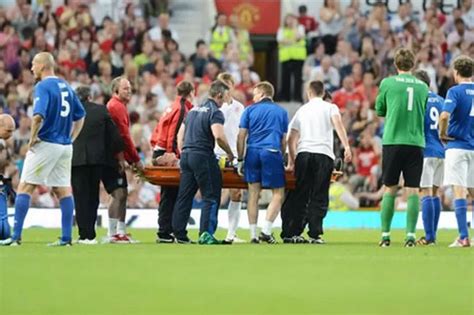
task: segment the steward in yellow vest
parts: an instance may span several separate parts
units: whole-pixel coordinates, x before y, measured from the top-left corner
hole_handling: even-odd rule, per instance
[[[305,60],[307,55],[306,48],[306,41],[304,37],[297,40],[297,29],[293,28],[283,27],[283,41],[279,42],[279,62],[285,62],[291,60]]]
[[[216,24],[211,30],[209,45],[209,48],[215,59],[221,59],[223,53],[225,48],[228,43],[234,40],[233,30],[227,25],[227,16],[221,13],[216,16]]]
[[[282,25],[277,32],[277,39],[279,47],[279,62],[281,66],[281,79],[279,99],[281,101],[293,101],[302,102],[303,98],[302,69],[307,54],[306,49],[306,44],[304,27],[298,24],[298,21],[295,16],[291,14],[287,14]]]

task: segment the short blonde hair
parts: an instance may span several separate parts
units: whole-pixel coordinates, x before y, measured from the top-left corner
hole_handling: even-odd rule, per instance
[[[224,73],[220,73],[217,77],[217,79],[222,81],[227,84],[229,83],[233,86],[235,85],[235,81],[233,77],[230,73],[226,72],[222,72]]]
[[[260,91],[266,96],[272,98],[274,97],[274,88],[272,84],[270,82],[266,81],[264,81],[257,83],[254,87],[254,89],[258,89]]]

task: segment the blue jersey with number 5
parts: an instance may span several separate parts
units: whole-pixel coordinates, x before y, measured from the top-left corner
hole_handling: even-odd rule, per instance
[[[424,126],[425,137],[426,145],[424,152],[424,157],[437,158],[445,158],[445,150],[443,145],[439,138],[439,133],[438,129],[439,121],[439,117],[442,111],[444,100],[442,97],[430,91],[428,95],[428,99],[426,107]]]
[[[450,113],[449,127],[447,132],[450,137],[454,138],[454,140],[448,142],[447,149],[455,148],[469,150],[474,150],[474,82],[463,82],[449,89],[446,98],[443,108],[443,111]]]
[[[39,139],[46,142],[61,144],[71,144],[71,136],[72,122],[80,119],[86,115],[82,104],[73,90],[67,82],[57,77],[47,77],[35,85],[33,98],[34,102],[33,111],[33,115],[40,115],[43,119],[43,123],[38,134]]]

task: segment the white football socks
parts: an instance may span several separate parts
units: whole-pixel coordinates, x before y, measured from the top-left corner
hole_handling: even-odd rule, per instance
[[[240,217],[241,207],[241,202],[230,201],[229,203],[228,210],[228,231],[226,239],[234,239],[238,226]]]
[[[249,225],[250,231],[250,235],[251,239],[256,239],[257,237],[257,224],[251,224]]]
[[[272,228],[273,222],[266,220],[265,221],[263,227],[262,232],[267,235],[271,235],[272,233]]]
[[[119,221],[117,227],[117,234],[122,235],[126,235],[126,226],[125,222]]]
[[[117,229],[118,219],[110,218],[109,217],[108,224],[108,236],[110,237],[116,234],[117,233]]]

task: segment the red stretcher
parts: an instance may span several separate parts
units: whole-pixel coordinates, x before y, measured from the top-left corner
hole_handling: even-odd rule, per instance
[[[155,185],[166,186],[179,186],[180,178],[180,170],[178,167],[156,166],[148,166],[144,168],[143,177],[149,182]],[[247,188],[247,184],[236,172],[234,168],[228,167],[221,170],[222,174],[223,184],[223,188],[236,188],[245,189]],[[286,175],[286,188],[291,190],[295,188],[295,178],[293,172],[287,170]]]

